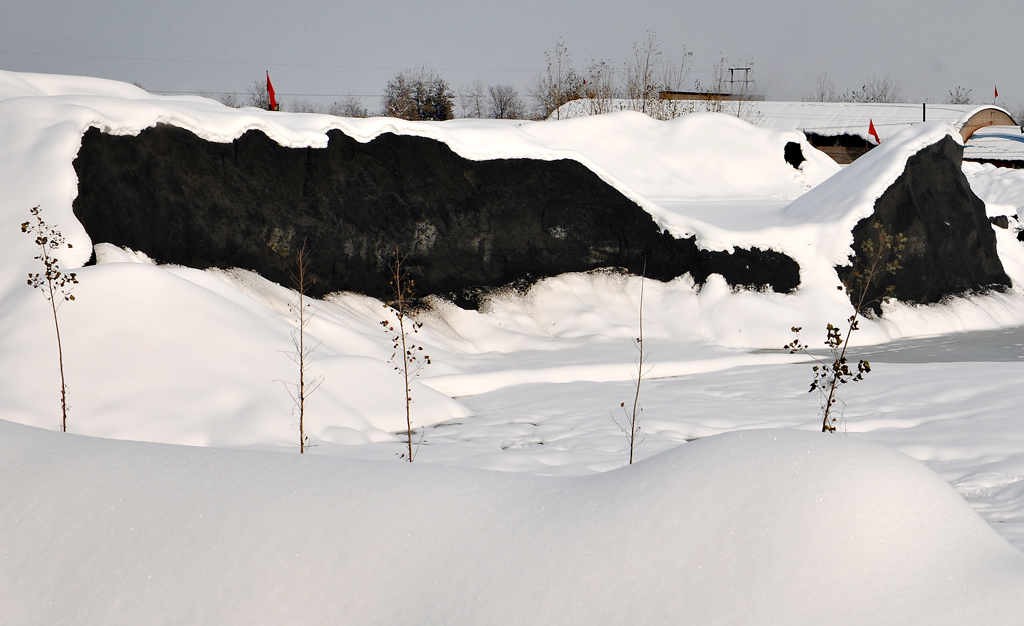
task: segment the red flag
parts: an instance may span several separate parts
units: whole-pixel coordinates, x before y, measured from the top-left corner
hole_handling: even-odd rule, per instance
[[[994,97],[997,98],[998,98],[998,90],[997,85],[994,89]]]
[[[269,97],[270,110],[274,111],[278,110],[275,92],[270,79],[269,75],[269,71],[267,71],[267,89]]]
[[[881,141],[877,132],[873,124],[873,120],[869,118],[869,126],[868,133],[874,137],[876,141],[880,145]]]

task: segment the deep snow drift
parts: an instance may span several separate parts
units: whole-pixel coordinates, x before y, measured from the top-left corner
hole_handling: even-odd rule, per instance
[[[0,585],[7,591],[0,613],[4,623],[119,624],[235,623],[600,624],[979,624],[997,623],[1024,610],[1024,556],[996,536],[944,482],[914,461],[884,448],[844,438],[789,431],[748,431],[704,439],[629,468],[582,478],[533,477],[450,468],[173,447],[80,438],[0,422],[0,469],[21,479],[2,481]]]
[[[37,268],[32,242],[18,227],[36,204],[75,246],[60,261],[80,274],[75,300],[60,308],[71,408],[68,436],[3,422],[2,587],[18,585],[17,604],[2,607],[11,623],[46,621],[90,623],[102,621],[279,621],[295,606],[311,621],[491,623],[594,622],[763,623],[765,614],[787,623],[993,623],[1021,613],[1022,558],[970,511],[975,509],[1004,537],[1024,547],[1024,439],[1015,384],[1024,372],[1024,250],[1012,230],[996,229],[1000,258],[1015,287],[1006,293],[968,296],[935,306],[888,305],[882,318],[864,320],[854,343],[875,365],[868,379],[843,390],[845,435],[746,432],[750,429],[812,430],[819,424],[807,360],[779,351],[797,325],[812,334],[851,315],[832,266],[850,254],[850,232],[918,148],[955,133],[944,125],[922,125],[899,135],[842,172],[823,156],[800,170],[759,167],[757,153],[802,137],[712,115],[661,123],[631,114],[542,124],[468,121],[438,124],[232,110],[201,98],[162,98],[107,80],[0,73],[0,418],[53,431],[60,421],[56,347],[46,302],[24,282]],[[479,313],[438,302],[417,318],[433,362],[413,386],[413,420],[423,443],[411,468],[398,462],[405,407],[379,300],[339,293],[318,302],[309,334],[320,342],[312,369],[325,378],[306,415],[313,453],[298,456],[296,418],[281,381],[292,381],[293,292],[244,271],[201,271],[169,266],[88,239],[70,209],[77,190],[72,161],[87,126],[129,134],[162,121],[222,142],[257,127],[285,146],[318,145],[332,127],[365,141],[384,131],[440,138],[465,157],[576,158],[651,212],[663,227],[713,250],[752,244],[784,250],[801,264],[803,284],[794,295],[733,290],[714,276],[699,290],[688,278],[644,284],[644,335],[653,368],[644,377],[641,465],[625,468],[625,440],[613,419],[632,396],[640,278],[602,272],[551,277],[524,294],[495,295]],[[964,167],[991,214],[1015,215],[1021,206],[1018,179],[986,168]],[[140,441],[245,449],[225,450],[155,446]],[[558,477],[480,473],[470,467]],[[903,451],[914,462],[860,439]],[[95,245],[96,265],[83,268]]]

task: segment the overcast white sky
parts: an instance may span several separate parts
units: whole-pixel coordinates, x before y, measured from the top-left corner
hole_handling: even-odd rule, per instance
[[[931,0],[842,2],[799,0],[636,0],[609,2],[518,0],[490,3],[477,0],[372,0],[363,2],[314,0],[89,0],[41,0],[9,2],[0,21],[0,69],[99,76],[135,82],[154,92],[242,92],[268,69],[282,101],[301,99],[329,102],[350,94],[362,96],[366,106],[376,110],[385,82],[397,71],[425,64],[440,73],[454,88],[478,78],[486,84],[511,84],[524,93],[544,67],[544,51],[562,37],[580,71],[590,57],[622,63],[649,29],[655,31],[666,57],[680,59],[684,47],[693,53],[690,77],[706,80],[720,54],[738,64],[749,56],[754,61],[757,92],[775,100],[802,99],[820,72],[828,72],[840,91],[860,87],[869,75],[890,73],[901,82],[907,100],[941,102],[953,86],[969,87],[976,102],[992,102],[994,85],[999,87],[999,103],[1011,107],[1024,102],[1021,66],[1024,49],[1020,0]]]

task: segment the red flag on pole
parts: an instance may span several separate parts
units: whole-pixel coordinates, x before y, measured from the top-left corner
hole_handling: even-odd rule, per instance
[[[998,98],[998,90],[997,85],[994,89],[994,98]]]
[[[274,111],[278,110],[275,92],[270,79],[269,75],[269,71],[267,71],[267,88],[269,99],[270,110]]]
[[[869,126],[868,133],[874,137],[876,141],[880,145],[881,141],[877,132],[873,124],[873,120],[869,118]]]

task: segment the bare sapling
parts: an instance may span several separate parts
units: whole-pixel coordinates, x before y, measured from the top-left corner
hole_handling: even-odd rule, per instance
[[[72,292],[74,285],[79,283],[75,272],[62,272],[53,252],[63,247],[72,248],[72,244],[66,242],[60,231],[54,226],[50,226],[42,219],[40,206],[36,206],[29,210],[34,219],[21,224],[21,231],[35,236],[35,243],[41,252],[34,258],[42,262],[44,266],[44,273],[29,273],[27,284],[34,288],[39,289],[50,304],[56,333],[61,383],[62,433],[67,431],[68,395],[64,368],[62,344],[58,316],[58,310],[63,302],[76,300]]]
[[[309,262],[304,243],[296,254],[296,268],[291,274],[294,287],[298,294],[297,303],[289,302],[289,310],[295,317],[296,327],[292,332],[294,351],[288,352],[288,357],[298,366],[298,382],[284,382],[285,386],[294,403],[293,413],[298,412],[298,420],[300,452],[304,454],[310,446],[309,439],[305,431],[305,411],[307,398],[316,391],[324,380],[320,375],[310,375],[309,369],[314,360],[312,354],[319,346],[321,342],[312,343],[307,336],[307,327],[315,314],[315,309],[306,294],[310,287],[315,283],[315,279],[309,278],[307,273]]]
[[[822,432],[835,432],[837,420],[834,409],[837,403],[841,403],[838,392],[841,386],[851,382],[860,382],[871,369],[870,363],[860,358],[854,368],[848,360],[847,352],[852,334],[859,327],[859,317],[871,307],[894,296],[895,285],[889,284],[882,295],[872,298],[867,297],[872,283],[886,274],[894,273],[901,267],[900,262],[907,239],[902,233],[891,235],[887,233],[880,222],[876,221],[874,227],[878,237],[876,241],[868,237],[861,246],[862,260],[856,263],[852,272],[839,288],[852,295],[851,300],[854,304],[854,313],[848,318],[846,328],[827,323],[825,344],[830,354],[825,360],[812,354],[809,346],[800,341],[800,327],[792,327],[795,339],[784,347],[792,354],[802,352],[818,363],[813,366],[814,377],[808,392],[819,392],[821,404]],[[841,407],[838,412],[841,419],[843,411]]]
[[[397,325],[388,319],[382,320],[381,324],[391,336],[394,352],[389,360],[403,377],[407,433],[407,450],[399,456],[409,462],[414,461],[413,438],[411,412],[411,383],[426,365],[430,364],[430,356],[423,353],[424,349],[413,342],[413,335],[417,334],[423,324],[410,318],[410,309],[413,297],[415,284],[404,269],[404,264],[408,255],[403,256],[396,245],[394,260],[389,266],[388,275],[394,298],[383,306],[392,309],[397,320]]]
[[[646,435],[641,433],[640,416],[642,410],[639,401],[642,380],[645,373],[645,365],[648,355],[644,350],[643,315],[643,303],[646,266],[646,260],[640,279],[640,291],[638,311],[638,337],[633,341],[638,353],[636,363],[637,367],[634,382],[635,391],[631,408],[627,408],[625,401],[619,404],[624,414],[624,420],[622,424],[615,420],[616,425],[621,429],[626,436],[629,447],[629,464],[633,464],[635,448],[642,442]]]

